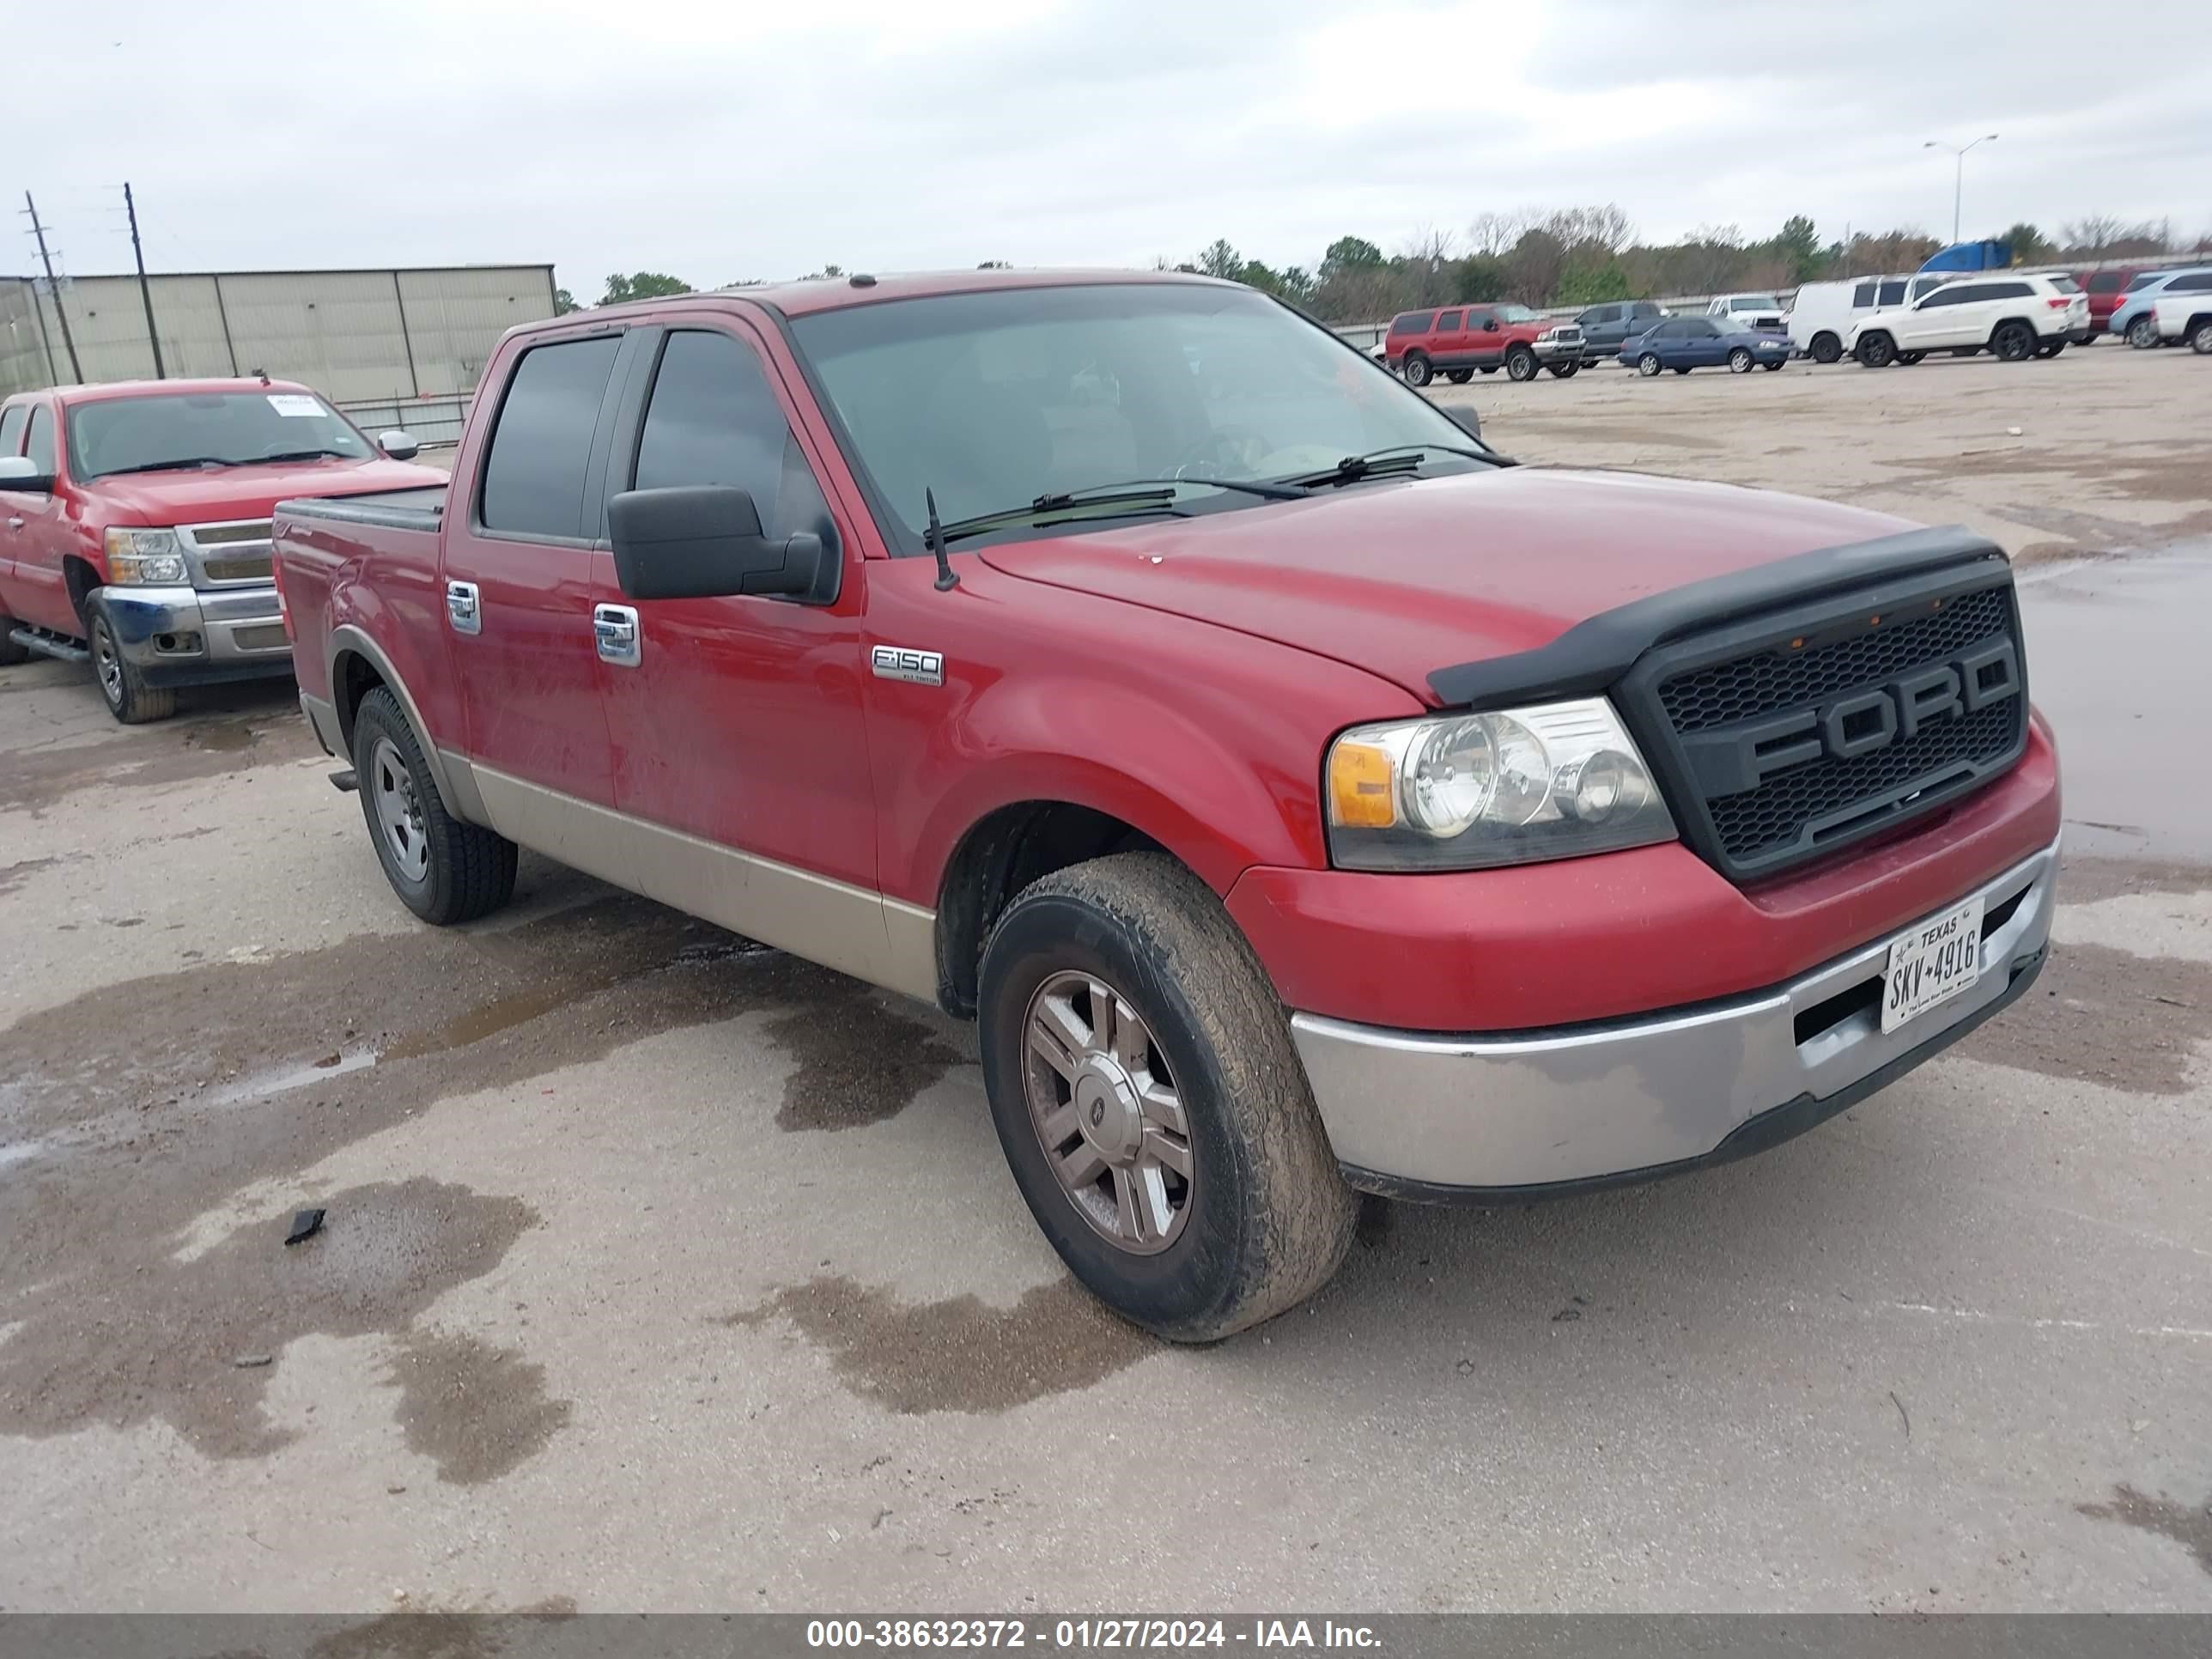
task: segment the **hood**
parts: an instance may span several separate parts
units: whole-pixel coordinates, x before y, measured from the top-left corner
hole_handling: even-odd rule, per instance
[[[1442,479],[1363,484],[1326,497],[981,549],[985,562],[1010,574],[1197,618],[1368,670],[1434,703],[1426,677],[1440,667],[1539,648],[1589,617],[1658,592],[1806,552],[1875,538],[1917,526],[1889,515],[1779,494],[1626,473],[1516,467]]]
[[[434,469],[380,458],[358,462],[341,459],[136,474],[96,479],[84,489],[108,511],[102,515],[111,523],[165,526],[266,518],[280,499],[322,497],[446,485],[448,475]]]

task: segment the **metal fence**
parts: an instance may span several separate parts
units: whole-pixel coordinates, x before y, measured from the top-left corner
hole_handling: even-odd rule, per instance
[[[435,398],[341,402],[336,405],[372,438],[386,430],[403,430],[427,447],[457,446],[465,429],[471,399],[471,396]]]

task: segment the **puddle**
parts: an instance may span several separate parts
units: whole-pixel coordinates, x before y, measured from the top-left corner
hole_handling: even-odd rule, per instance
[[[787,1132],[841,1131],[879,1122],[893,1117],[964,1058],[919,1019],[893,1009],[855,981],[850,992],[769,1021],[766,1034],[799,1062],[787,1084],[775,1122]]]
[[[363,1049],[349,1054],[336,1054],[304,1065],[288,1066],[241,1078],[202,1093],[198,1097],[209,1105],[222,1106],[256,1101],[375,1066],[381,1057],[374,1050]]]
[[[571,1402],[547,1398],[544,1368],[514,1349],[492,1346],[465,1333],[420,1329],[408,1332],[389,1364],[389,1377],[404,1390],[397,1417],[410,1449],[435,1460],[441,1481],[475,1486],[505,1474],[542,1449],[571,1419]]]
[[[971,1294],[925,1304],[904,1304],[889,1293],[836,1274],[778,1291],[763,1306],[725,1316],[715,1323],[749,1328],[782,1318],[828,1353],[839,1376],[857,1393],[904,1415],[944,1411],[994,1415],[1043,1397],[1088,1388],[1166,1346],[1110,1314],[1070,1279],[1029,1290],[1011,1309],[993,1308]],[[1132,1426],[1133,1448],[1142,1430]]]

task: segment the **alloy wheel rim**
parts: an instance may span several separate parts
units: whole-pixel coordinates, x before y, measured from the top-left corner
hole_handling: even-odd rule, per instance
[[[111,706],[119,707],[122,702],[123,679],[120,658],[111,631],[103,619],[95,622],[93,632],[93,642],[97,672],[104,695]]]
[[[419,882],[426,877],[429,860],[423,817],[411,774],[391,739],[380,737],[371,755],[369,789],[380,830],[396,867],[408,880]]]
[[[1195,1156],[1180,1093],[1149,1027],[1129,1002],[1097,975],[1063,971],[1048,977],[1031,998],[1024,1018],[1024,1075],[1030,1119],[1048,1164],[1072,1206],[1095,1233],[1119,1249],[1135,1255],[1155,1255],[1175,1243],[1188,1219],[1196,1188]]]

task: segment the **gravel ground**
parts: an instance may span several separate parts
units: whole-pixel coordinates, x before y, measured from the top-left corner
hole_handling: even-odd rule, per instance
[[[1653,1188],[1487,1213],[1370,1206],[1346,1271],[1310,1307],[1208,1351],[1164,1348],[1097,1311],[1063,1277],[1003,1172],[966,1029],[529,857],[514,908],[465,931],[422,929],[387,893],[352,798],[336,793],[284,689],[201,693],[167,726],[114,728],[81,671],[47,663],[0,672],[0,1608],[662,1608],[2212,1609],[2212,841],[2187,714],[2206,689],[2193,629],[2212,603],[2211,364],[2107,346],[2017,368],[1979,361],[1638,381],[1620,372],[1470,388],[1498,443],[1530,459],[1713,475],[1978,525],[2048,565],[2024,572],[2032,664],[2069,764],[2069,856],[2054,964],[2027,1002],[1888,1092],[1762,1158]],[[289,1217],[325,1207],[321,1236],[286,1250]]]

